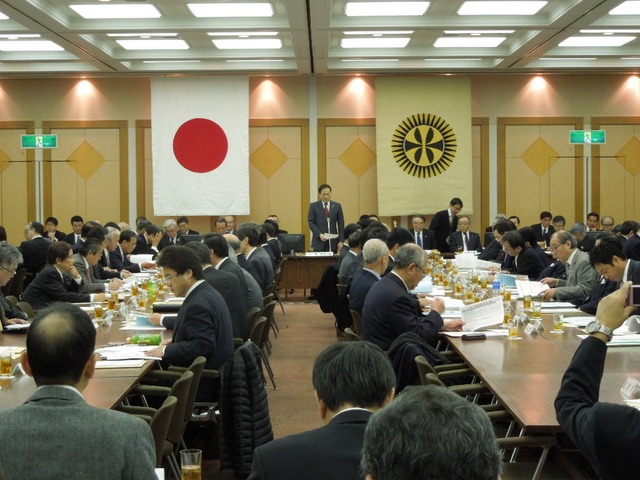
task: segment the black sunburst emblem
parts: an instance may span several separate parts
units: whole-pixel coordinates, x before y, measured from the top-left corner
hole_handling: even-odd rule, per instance
[[[395,130],[392,140],[392,151],[395,161],[406,173],[419,178],[433,177],[445,172],[454,160],[457,150],[457,142],[455,133],[449,124],[441,117],[431,114],[415,114],[405,119]]]

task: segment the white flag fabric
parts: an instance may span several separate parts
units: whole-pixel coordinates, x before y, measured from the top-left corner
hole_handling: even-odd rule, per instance
[[[153,176],[153,196],[154,214],[158,216],[199,215],[246,215],[250,213],[249,187],[249,77],[153,77],[151,85]]]

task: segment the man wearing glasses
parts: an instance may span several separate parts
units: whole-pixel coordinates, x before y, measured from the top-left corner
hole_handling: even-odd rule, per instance
[[[601,221],[602,231],[605,232],[611,232],[613,229],[615,225],[615,221],[613,217],[608,215],[607,215],[603,217],[602,217]]]
[[[578,241],[575,236],[566,231],[557,232],[551,237],[550,246],[556,257],[566,266],[567,278],[563,279],[548,277],[543,278],[541,282],[551,287],[541,294],[545,300],[577,301],[582,302],[592,290],[597,280],[597,273],[590,263],[589,254],[578,249]]]
[[[442,329],[449,330],[459,330],[462,325],[462,320],[453,320],[443,321],[441,315],[445,309],[444,301],[440,298],[428,299],[432,310],[425,316],[417,303],[410,293],[418,284],[426,274],[425,268],[426,252],[419,246],[411,242],[402,246],[398,251],[393,270],[387,275],[371,287],[365,299],[362,315],[363,340],[369,341],[377,345],[384,350],[388,350],[395,339],[403,333],[412,332],[418,335],[427,342],[435,340]]]

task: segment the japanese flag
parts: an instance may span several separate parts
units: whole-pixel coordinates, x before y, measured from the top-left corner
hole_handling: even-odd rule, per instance
[[[247,77],[154,77],[151,84],[153,179],[153,196],[154,214],[160,216],[191,215],[221,215],[226,214],[245,215],[250,213],[249,188],[248,123],[249,113],[249,83]]]

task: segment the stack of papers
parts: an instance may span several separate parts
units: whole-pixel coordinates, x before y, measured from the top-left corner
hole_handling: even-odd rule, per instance
[[[518,290],[519,296],[523,297],[526,296],[539,296],[543,292],[549,289],[549,286],[540,282],[524,280],[516,280],[516,286]]]
[[[103,360],[133,360],[137,359],[150,360],[154,359],[159,360],[162,358],[156,357],[151,357],[146,355],[147,352],[157,347],[157,345],[148,345],[126,344],[124,345],[108,346],[96,350],[96,353],[100,354]]]

